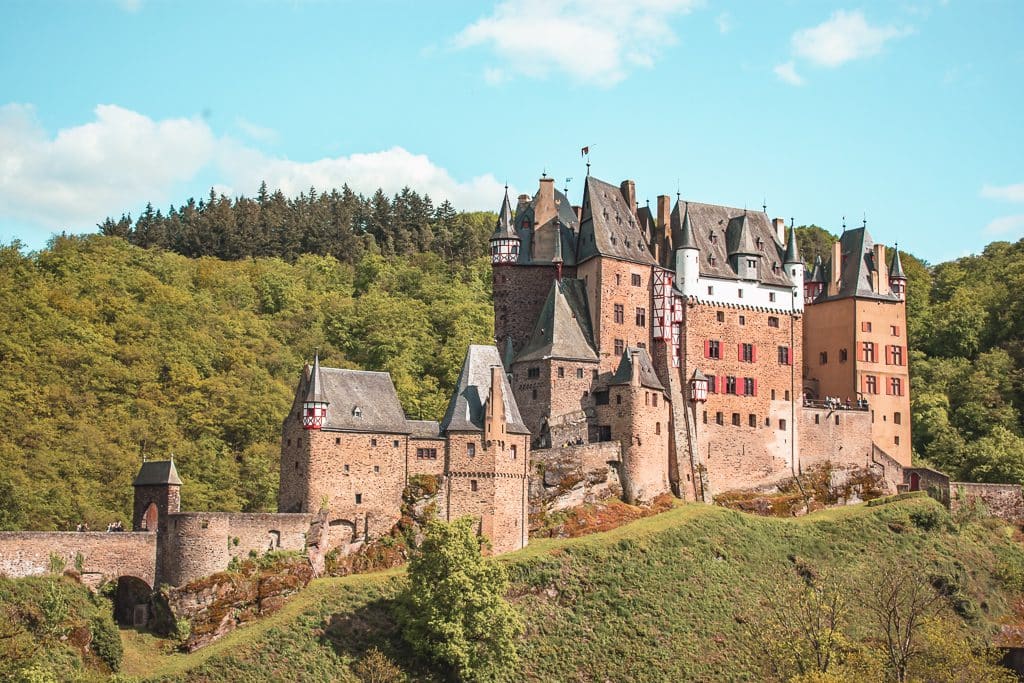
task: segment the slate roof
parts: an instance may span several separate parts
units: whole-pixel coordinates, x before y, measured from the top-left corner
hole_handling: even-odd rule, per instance
[[[597,179],[589,175],[586,180],[576,259],[578,263],[600,255],[638,263],[656,265],[641,227],[634,214],[634,207],[629,207],[618,187]]]
[[[728,253],[746,253],[736,249],[748,249],[762,257],[758,272],[760,282],[770,285],[792,287],[793,283],[782,267],[784,248],[778,242],[773,228],[766,214],[759,212],[746,212],[742,209],[690,201],[686,202],[677,201],[671,216],[673,237],[673,244],[682,244],[682,219],[688,214],[691,223],[694,241],[701,253],[700,264],[700,276],[728,279],[738,279]],[[710,263],[709,256],[714,256],[715,264]],[[777,271],[773,272],[772,264],[778,265]],[[744,232],[750,242],[745,242]],[[712,242],[712,232],[716,238]]]
[[[795,227],[791,224],[783,262],[786,264],[795,263],[793,264],[802,263],[799,252],[797,240],[795,231]]]
[[[323,383],[318,354],[315,354],[314,363],[311,371],[305,399],[305,402],[323,403],[327,401],[323,394]]]
[[[905,279],[906,275],[902,266],[900,255],[898,248],[898,246],[893,249],[894,253],[889,266],[889,274],[890,278],[901,278]]]
[[[138,474],[133,482],[133,486],[138,486],[183,485],[176,470],[173,460],[166,461],[148,461],[143,463]]]
[[[584,282],[577,279],[565,279],[553,283],[529,340],[517,356],[516,361],[540,360],[546,358],[557,358],[571,360],[598,361],[594,340]]]
[[[505,193],[495,230],[490,239],[512,239],[519,238],[514,228],[514,221],[513,214],[508,193],[508,188],[506,185]]]
[[[826,283],[822,260],[820,255],[816,255],[815,258],[811,274],[808,282],[817,283]]]
[[[886,301],[899,301],[898,297],[889,293],[879,293],[872,290],[871,283],[871,274],[876,268],[873,251],[874,243],[866,228],[861,227],[845,231],[840,237],[841,253],[843,261],[841,265],[841,279],[838,294],[829,297],[827,285],[816,301],[832,300],[849,297],[865,298]],[[826,283],[831,282],[833,264],[830,259],[824,270]],[[888,289],[888,280],[881,285]]]
[[[680,229],[680,239],[677,243],[679,248],[688,248],[697,249],[697,247],[692,228],[692,224],[689,217],[688,207],[684,207],[682,223]]]
[[[639,382],[641,386],[663,391],[664,389],[653,368],[653,363],[646,349],[635,347],[627,347],[623,353],[619,365],[611,379],[608,385],[615,385],[630,384],[635,374],[639,372]]]
[[[425,420],[408,420],[407,423],[411,438],[431,438],[442,439],[440,432],[440,426],[437,421]]]
[[[490,392],[491,368],[495,366],[501,366],[501,359],[496,346],[470,345],[462,367],[456,389],[450,401],[440,427],[442,433],[453,431],[482,431],[484,420],[484,404]],[[523,421],[515,401],[510,384],[504,371],[499,374],[503,385],[504,407],[508,433],[530,434]]]
[[[554,194],[558,223],[553,218],[537,228],[523,226],[532,226],[534,222],[534,209],[539,197],[539,191],[529,203],[520,202],[514,220],[515,231],[520,239],[519,259],[517,263],[521,265],[549,265],[554,255],[555,247],[555,234],[559,235],[564,266],[572,266],[576,264],[576,234],[580,223],[569,201],[563,193],[555,189]]]
[[[324,367],[320,367],[321,391],[324,400],[329,403],[326,420],[322,429],[329,430],[406,434],[410,431],[406,418],[389,373]],[[305,375],[302,381],[308,384],[310,380]]]

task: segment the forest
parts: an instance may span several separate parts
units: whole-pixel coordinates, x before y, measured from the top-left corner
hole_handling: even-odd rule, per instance
[[[149,207],[140,217],[104,221],[97,235],[55,237],[45,249],[30,253],[17,243],[0,246],[0,404],[0,529],[68,529],[85,520],[93,529],[130,516],[131,482],[143,458],[163,459],[173,455],[184,480],[184,509],[273,510],[276,502],[279,429],[304,362],[318,349],[326,365],[390,371],[409,417],[440,419],[468,344],[492,342],[491,269],[485,253],[495,214],[459,212],[406,189],[390,198],[380,191],[367,198],[346,189],[320,195],[313,191],[290,199],[263,187],[256,199],[216,197],[160,212]],[[961,479],[1024,483],[1024,241],[991,243],[982,253],[933,266],[903,253],[909,280],[908,304],[914,457]],[[797,228],[803,255],[809,262],[835,238],[817,226]]]

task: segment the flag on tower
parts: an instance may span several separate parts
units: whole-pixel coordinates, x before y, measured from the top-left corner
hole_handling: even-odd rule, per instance
[[[581,157],[588,155],[590,147],[589,146],[585,146],[581,148]]]

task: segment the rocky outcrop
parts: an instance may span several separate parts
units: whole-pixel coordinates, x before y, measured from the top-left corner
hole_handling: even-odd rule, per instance
[[[612,497],[619,497],[622,493],[619,471],[620,461],[619,456],[620,448],[618,442],[602,442],[531,451],[532,474],[530,478],[529,495],[531,527],[536,527],[538,522],[549,514]]]

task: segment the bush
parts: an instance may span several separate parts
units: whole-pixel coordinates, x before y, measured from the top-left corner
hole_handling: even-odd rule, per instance
[[[353,668],[353,672],[362,683],[403,683],[406,679],[404,673],[385,655],[378,648],[371,648],[359,661]]]
[[[119,670],[123,655],[123,649],[119,633],[109,614],[94,615],[90,622],[90,628],[92,636],[91,647],[97,656],[107,664],[111,671],[115,672]]]
[[[918,528],[926,532],[942,530],[949,528],[950,524],[950,517],[945,509],[934,506],[912,509],[909,513],[910,521]]]

